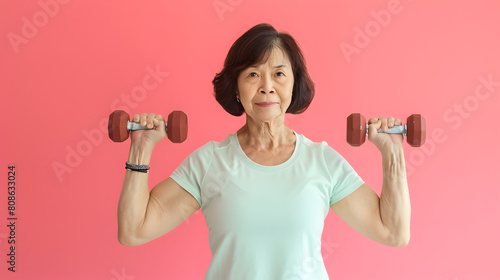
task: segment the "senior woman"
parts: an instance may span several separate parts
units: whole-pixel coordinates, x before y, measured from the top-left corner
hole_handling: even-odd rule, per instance
[[[158,184],[149,193],[147,173],[127,170],[118,206],[118,240],[123,245],[136,246],[160,237],[176,227],[201,207],[209,230],[209,243],[213,257],[204,279],[254,279],[258,280],[295,279],[329,280],[321,254],[321,237],[325,220],[330,208],[353,228],[365,236],[383,244],[396,247],[405,246],[410,240],[410,206],[401,136],[378,133],[379,128],[385,131],[396,125],[401,125],[401,120],[392,118],[372,118],[369,122],[369,139],[381,151],[383,168],[383,187],[380,197],[362,180],[345,159],[325,142],[315,143],[285,125],[285,113],[299,114],[307,109],[314,96],[314,84],[309,77],[301,50],[290,34],[276,31],[270,24],[259,24],[244,33],[230,48],[222,70],[213,80],[216,99],[227,112],[236,116],[245,114],[246,122],[243,127],[220,142],[210,141],[189,155],[168,178]],[[155,129],[132,131],[128,163],[138,165],[149,165],[153,147],[166,136],[163,116],[152,114],[134,115],[133,121]]]

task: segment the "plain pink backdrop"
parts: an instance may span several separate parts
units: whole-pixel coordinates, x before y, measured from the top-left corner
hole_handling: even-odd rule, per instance
[[[3,185],[0,191],[0,278],[5,279],[136,279],[202,279],[210,261],[207,226],[200,210],[168,234],[142,246],[126,248],[117,242],[116,211],[130,142],[113,144],[105,133],[106,120],[114,107],[121,106],[131,114],[149,112],[167,115],[173,110],[183,110],[189,115],[189,139],[179,146],[166,140],[156,146],[151,162],[150,188],[167,177],[189,152],[211,140],[221,140],[244,124],[244,118],[230,117],[213,99],[211,81],[222,65],[230,46],[244,31],[261,22],[272,23],[278,30],[290,32],[300,44],[317,90],[316,98],[305,114],[288,116],[287,125],[314,141],[326,141],[346,158],[366,182],[380,195],[382,179],[380,153],[370,142],[356,149],[345,142],[346,116],[358,111],[367,117],[392,116],[404,119],[413,112],[423,114],[427,119],[428,144],[420,148],[405,147],[412,208],[411,241],[405,248],[390,248],[370,240],[350,228],[331,211],[325,222],[322,253],[331,279],[499,280],[500,218],[498,171],[500,151],[497,113],[500,106],[500,3],[496,1],[404,1],[382,0],[351,3],[347,1],[269,1],[253,0],[153,1],[16,1],[1,0],[0,5],[0,90],[1,94],[0,167]],[[17,170],[16,273],[7,271],[7,167],[13,163]],[[150,71],[161,72],[155,79],[149,79]],[[125,105],[123,98],[129,98],[133,104]]]

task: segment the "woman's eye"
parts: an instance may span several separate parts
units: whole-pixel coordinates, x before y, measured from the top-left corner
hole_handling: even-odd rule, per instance
[[[257,74],[253,72],[251,74],[250,72],[250,77],[257,77]]]
[[[277,75],[280,76],[284,76],[284,73],[282,72],[278,72]]]

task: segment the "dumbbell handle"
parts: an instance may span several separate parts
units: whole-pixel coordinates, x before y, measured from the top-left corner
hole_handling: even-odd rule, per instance
[[[406,124],[403,126],[395,126],[391,128],[389,128],[387,132],[385,132],[381,129],[377,129],[379,130],[377,132],[381,133],[394,134],[403,134],[405,137],[407,134],[407,126]],[[369,130],[369,126],[367,123],[366,128],[366,135],[368,135]],[[360,126],[360,130],[362,129]]]
[[[127,131],[144,130],[151,130],[151,128],[146,127],[139,124],[139,123],[127,121]],[[165,122],[165,129],[167,129],[167,122]]]

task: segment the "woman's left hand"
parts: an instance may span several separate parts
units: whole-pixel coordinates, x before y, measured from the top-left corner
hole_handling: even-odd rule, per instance
[[[384,132],[387,132],[389,128],[402,125],[401,119],[395,119],[392,117],[387,118],[383,117],[377,118],[371,118],[368,123],[369,124],[368,133],[368,140],[374,144],[383,154],[394,151],[394,148],[402,146],[403,140],[403,134],[395,134],[379,133],[377,130],[381,128]]]

